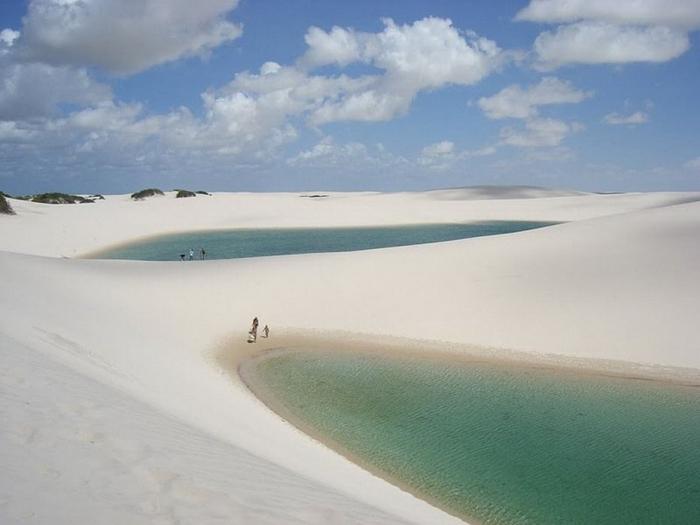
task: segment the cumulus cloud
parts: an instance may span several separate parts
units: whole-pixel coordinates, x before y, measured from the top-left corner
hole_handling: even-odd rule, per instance
[[[576,89],[571,83],[552,77],[545,77],[538,84],[531,86],[527,89],[523,89],[518,85],[511,85],[493,96],[480,98],[478,104],[488,117],[493,119],[512,118],[531,118],[537,116],[539,106],[546,105],[570,103],[578,103],[592,96],[592,92],[587,92]]]
[[[306,34],[308,50],[291,66],[266,61],[258,71],[237,73],[228,85],[203,92],[201,113],[183,107],[161,114],[153,114],[143,105],[122,103],[114,99],[109,88],[91,79],[86,68],[70,64],[93,64],[115,72],[132,72],[203,49],[190,37],[200,24],[191,24],[182,34],[183,42],[169,47],[162,25],[153,23],[154,12],[173,22],[169,30],[176,31],[195,4],[181,0],[170,2],[131,2],[34,0],[20,36],[7,32],[0,40],[0,49],[7,51],[0,59],[0,89],[0,118],[9,122],[1,128],[3,138],[27,141],[28,149],[63,152],[63,159],[102,159],[105,165],[154,166],[175,159],[183,163],[189,158],[211,163],[233,161],[251,164],[281,161],[282,147],[297,139],[302,126],[317,128],[331,122],[388,120],[408,111],[417,93],[450,85],[472,85],[500,67],[505,58],[494,42],[455,28],[448,19],[426,18],[404,26],[385,19],[384,29],[373,34],[337,28],[326,31],[312,27]],[[339,144],[328,138],[287,160],[290,166],[364,165],[377,168],[409,163],[405,159],[390,154],[381,147],[354,142]],[[151,21],[153,33],[165,41],[151,44],[150,37],[119,46],[114,44],[130,34],[123,26],[104,31],[105,44],[83,45],[95,36],[85,25],[102,25],[106,12],[114,15],[113,23],[141,16]],[[191,16],[217,24],[236,1],[214,0]],[[347,74],[342,68],[353,63],[368,66],[363,74]],[[490,154],[496,150],[487,149],[455,153],[455,158]],[[130,46],[144,46],[143,52],[129,52]],[[121,63],[123,54],[137,57]],[[15,153],[5,147],[5,159]]]
[[[505,59],[503,53],[494,42],[471,33],[459,32],[448,19],[429,17],[410,24],[399,25],[390,19],[384,19],[385,29],[377,33],[367,33],[334,27],[328,33],[318,28],[311,28],[305,37],[309,48],[298,63],[308,68],[331,64],[342,66],[357,62],[367,64],[383,70],[384,74],[368,76],[368,85],[362,89],[341,94],[324,102],[315,112],[311,119],[316,125],[343,120],[378,121],[390,119],[407,111],[416,95],[421,91],[451,85],[470,85],[476,83],[501,66]]]
[[[623,115],[615,112],[605,115],[604,120],[607,124],[616,125],[633,125],[642,124],[648,122],[650,116],[645,112],[637,111],[628,115]]]
[[[332,137],[326,136],[309,149],[301,151],[286,161],[289,166],[309,168],[328,168],[341,167],[348,169],[384,168],[393,167],[408,163],[403,157],[396,156],[386,151],[384,147],[380,144],[373,147],[354,141],[342,144],[337,143]]]
[[[7,28],[0,31],[0,45],[9,47],[13,45],[15,40],[19,38],[21,32]]]
[[[690,47],[688,32],[700,28],[700,0],[649,0],[630,2],[610,2],[606,0],[531,0],[530,4],[516,14],[516,20],[550,23],[564,23],[554,30],[541,33],[535,41],[536,67],[542,70],[549,70],[568,64],[620,64],[632,62],[663,62],[677,58]]]
[[[560,120],[548,118],[538,118],[525,121],[524,127],[515,128],[511,127],[503,128],[500,133],[502,143],[513,146],[529,148],[538,147],[553,147],[558,146],[566,137],[572,133],[583,129],[582,124],[574,123],[570,124]]]
[[[632,62],[664,62],[675,58],[686,52],[690,45],[687,33],[666,27],[658,26],[641,27],[635,26],[621,26],[600,22],[580,22],[560,27],[554,32],[543,32],[535,39],[534,48],[537,58],[537,68],[544,70],[549,70],[565,64],[620,64]]]
[[[0,120],[19,120],[38,117],[46,117],[54,114],[58,104],[65,103],[80,105],[89,105],[111,99],[111,89],[106,85],[93,81],[85,70],[31,63],[12,63],[0,57]]]
[[[187,56],[201,54],[240,36],[242,32],[241,26],[227,20],[225,16],[237,6],[238,0],[208,0],[204,2],[193,2],[189,0],[83,0],[77,1],[55,0],[31,0],[23,25],[21,41],[22,53],[26,59],[54,65],[96,66],[114,73],[127,74],[138,72],[155,65]]]
[[[501,144],[526,148],[556,147],[570,134],[583,128],[582,124],[565,122],[557,119],[539,117],[539,110],[541,106],[578,103],[592,96],[592,92],[583,91],[576,88],[569,82],[552,77],[545,77],[540,82],[525,89],[516,84],[508,87],[493,96],[479,99],[478,105],[490,119],[512,118],[525,120],[524,125],[517,127],[509,126],[501,129],[500,134]]]
[[[612,2],[608,0],[532,0],[529,5],[520,11],[515,18],[522,21],[557,23],[564,22],[573,22],[583,20],[595,20],[618,24],[661,25],[672,27],[682,27],[691,28],[700,26],[700,2],[696,0],[653,0],[618,2]]]
[[[357,33],[353,30],[334,26],[329,32],[317,27],[310,27],[305,36],[305,41],[308,47],[306,54],[301,58],[300,63],[308,67],[315,67],[330,64],[336,64],[342,66],[361,60],[361,45]]]
[[[368,154],[367,147],[363,144],[356,142],[352,142],[344,144],[336,144],[332,137],[324,137],[322,140],[308,150],[304,150],[287,160],[287,164],[294,165],[334,166],[342,164],[348,161],[354,161],[360,158],[367,158]]]
[[[420,166],[434,170],[445,170],[452,167],[458,162],[470,158],[490,156],[497,152],[497,147],[493,145],[471,150],[467,149],[462,150],[458,150],[453,142],[445,140],[425,146],[420,152],[415,162]]]
[[[407,112],[415,96],[422,90],[436,89],[449,84],[467,85],[475,83],[498,67],[502,61],[501,52],[494,43],[472,34],[465,35],[452,26],[448,19],[426,18],[412,24],[398,25],[389,19],[384,20],[385,29],[377,33],[367,33],[335,27],[328,31],[313,27],[306,33],[307,51],[295,65],[284,66],[271,62],[265,63],[257,74],[246,72],[238,74],[228,86],[205,96],[207,105],[221,110],[223,105],[235,101],[241,105],[245,99],[249,111],[256,114],[258,120],[244,123],[249,130],[278,129],[289,119],[300,119],[315,127],[337,121],[385,121]],[[372,65],[382,73],[349,76],[345,74],[327,75],[314,74],[313,69],[325,65],[343,66],[356,62]]]
[[[423,148],[417,161],[419,165],[435,169],[445,169],[451,165],[456,160],[457,156],[455,153],[454,143],[450,141],[441,141],[427,146]]]

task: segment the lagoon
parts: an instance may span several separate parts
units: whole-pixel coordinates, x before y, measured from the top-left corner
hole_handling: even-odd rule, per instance
[[[446,241],[489,235],[495,235],[518,232],[552,225],[557,223],[533,221],[489,221],[463,224],[437,224],[383,227],[267,229],[246,229],[192,232],[167,235],[146,239],[102,251],[91,257],[103,259],[125,259],[155,261],[166,261],[179,260],[180,254],[188,254],[190,249],[194,250],[195,257],[199,258],[200,249],[204,248],[208,259],[230,259],[262,256],[362,250]]]
[[[685,524],[700,522],[700,387],[540,367],[479,361],[473,362],[322,351],[284,350],[266,354],[244,365],[244,378],[255,393],[284,417],[367,468],[455,515],[480,523],[497,524],[544,523],[662,523]]]

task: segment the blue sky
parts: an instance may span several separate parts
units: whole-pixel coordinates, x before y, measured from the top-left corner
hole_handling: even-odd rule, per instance
[[[201,0],[5,0],[0,6],[0,190],[16,194],[61,190],[75,192],[128,192],[145,187],[256,191],[327,189],[396,191],[481,184],[521,184],[603,191],[700,190],[700,41],[700,0],[653,0],[612,3],[606,0],[443,1]]]

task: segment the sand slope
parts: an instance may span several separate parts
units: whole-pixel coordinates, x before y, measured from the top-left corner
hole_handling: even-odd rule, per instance
[[[249,523],[299,522],[384,523],[393,519],[425,523],[449,523],[455,520],[374,477],[312,441],[269,412],[217,363],[217,352],[235,353],[254,314],[273,327],[273,342],[283,343],[290,329],[331,331],[443,341],[450,344],[492,346],[494,354],[510,350],[700,369],[696,314],[700,309],[700,194],[585,195],[477,200],[462,197],[465,190],[453,190],[453,198],[428,194],[336,194],[323,202],[291,195],[225,195],[187,200],[186,208],[171,198],[135,203],[120,195],[94,205],[47,207],[12,201],[18,216],[0,220],[4,249],[52,256],[86,251],[122,240],[136,231],[154,233],[184,229],[185,221],[201,229],[218,227],[363,224],[507,218],[576,221],[545,229],[437,244],[357,252],[185,263],[74,260],[1,252],[0,339],[3,369],[2,416],[9,423],[0,430],[0,464],[15,474],[0,481],[0,519],[25,523],[33,511],[37,522],[54,510],[64,523],[80,521],[98,512],[107,524],[156,518],[169,523],[175,515],[200,523],[216,523],[223,515]],[[37,507],[31,495],[38,486],[46,490],[48,501]],[[92,487],[89,505],[82,487]],[[179,483],[167,482],[174,471]],[[62,440],[50,437],[53,427]]]

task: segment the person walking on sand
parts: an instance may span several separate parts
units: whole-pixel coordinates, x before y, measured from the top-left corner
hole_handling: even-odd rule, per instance
[[[267,324],[266,324],[263,329],[263,336],[264,338],[268,338],[269,336],[269,328]]]
[[[252,324],[252,327],[249,333],[252,336],[254,343],[257,339],[257,331],[259,323],[258,318],[254,317]]]
[[[200,254],[201,260],[204,260],[206,257],[206,250],[205,252],[204,248],[200,248]]]
[[[194,250],[191,248],[190,247],[189,254],[189,260],[192,261],[194,256]]]

